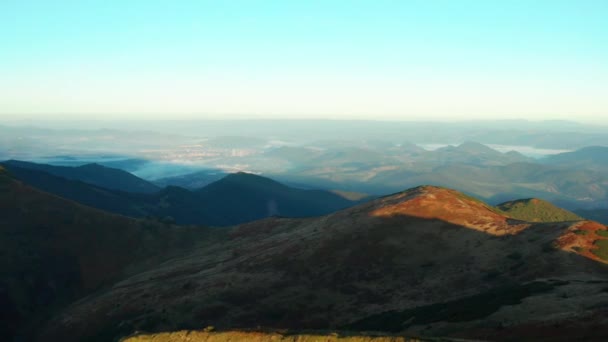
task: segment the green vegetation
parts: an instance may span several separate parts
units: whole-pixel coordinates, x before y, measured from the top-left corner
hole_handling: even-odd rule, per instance
[[[607,237],[608,239],[608,230],[597,230],[595,233],[600,236],[605,237]]]
[[[410,326],[428,324],[441,321],[452,322],[464,322],[483,318],[495,312],[503,306],[519,304],[521,300],[532,295],[552,291],[557,284],[543,282],[534,282],[525,284],[502,287],[479,294],[443,303],[434,304],[415,308],[399,312],[391,311],[367,317],[346,327],[347,329],[369,331],[382,331],[399,332]]]
[[[599,240],[595,242],[596,249],[591,250],[591,252],[600,258],[604,260],[608,261],[608,240]]]
[[[588,235],[588,231],[582,230],[576,230],[575,229],[574,234],[582,236],[584,236]]]
[[[525,199],[507,202],[498,205],[497,208],[504,212],[508,216],[515,219],[532,222],[553,222],[574,221],[583,220],[581,217],[567,210],[558,207],[546,201],[532,198],[534,199]]]

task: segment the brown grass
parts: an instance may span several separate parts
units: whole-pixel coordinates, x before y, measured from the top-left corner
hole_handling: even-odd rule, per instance
[[[397,336],[344,336],[336,333],[324,334],[286,334],[275,332],[254,332],[236,331],[218,332],[196,331],[180,331],[176,332],[171,332],[152,334],[140,334],[123,339],[122,342],[180,342],[184,341],[193,342],[262,342],[270,341],[275,342],[331,342],[335,341],[344,342],[409,342],[424,341],[419,339]]]

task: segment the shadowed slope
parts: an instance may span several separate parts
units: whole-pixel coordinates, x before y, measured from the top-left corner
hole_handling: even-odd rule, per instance
[[[139,197],[134,194],[125,193],[100,187],[80,181],[68,179],[61,177],[39,170],[18,167],[11,164],[9,167],[11,177],[37,189],[77,202],[84,205],[110,212],[133,217],[142,217],[148,214],[140,202]],[[142,197],[153,196],[147,194]]]
[[[315,216],[329,213],[358,203],[328,191],[314,190],[303,190],[289,187],[267,178],[248,174],[236,174],[230,175],[197,191],[191,191],[180,187],[170,186],[152,194],[132,193],[107,189],[86,183],[57,176],[41,170],[24,168],[9,165],[10,173],[20,180],[41,190],[93,207],[111,212],[134,217],[154,217],[180,224],[202,224],[214,226],[225,226],[247,222],[270,216],[279,215],[293,217]]]
[[[242,225],[230,230],[230,240],[222,244],[198,250],[122,281],[109,290],[75,304],[49,323],[44,336],[64,340],[101,340],[127,335],[135,331],[169,331],[200,328],[210,325],[223,329],[264,327],[303,329],[329,329],[344,328],[382,314],[389,315],[377,325],[366,325],[366,329],[399,331],[426,336],[451,336],[500,339],[505,327],[518,328],[527,323],[537,327],[558,326],[566,321],[582,327],[584,322],[608,323],[597,305],[607,296],[603,290],[608,284],[606,268],[593,253],[572,248],[584,243],[592,250],[607,228],[600,225],[582,227],[585,223],[527,223],[502,216],[487,205],[452,190],[433,187],[420,187],[318,218],[300,219],[271,218]],[[561,337],[564,331],[555,328],[552,337]],[[535,336],[533,332],[520,332],[520,338]],[[579,234],[580,229],[591,231],[587,235]],[[410,322],[411,315],[422,318]],[[569,296],[565,306],[563,292]],[[114,303],[127,303],[118,308]]]
[[[240,173],[231,174],[222,179],[196,191],[196,192],[206,203],[209,211],[223,218],[220,225],[232,225],[255,220],[270,216],[299,217],[306,217],[324,215],[351,206],[356,203],[330,191],[318,190],[307,190],[292,188],[268,178],[248,173],[238,172]]]
[[[106,167],[98,164],[88,164],[76,167],[58,166],[13,160],[2,162],[10,172],[14,166],[23,169],[43,171],[56,176],[72,180],[76,180],[108,189],[118,190],[127,192],[142,193],[152,193],[161,190],[157,186],[128,172],[118,169]]]
[[[0,268],[2,275],[0,282],[0,317],[10,317],[0,324],[1,339],[9,342],[14,334],[25,335],[36,331],[30,327],[39,325],[46,315],[75,300],[131,274],[153,265],[179,250],[190,248],[208,233],[205,229],[169,226],[155,222],[130,219],[125,217],[109,214],[71,202],[37,190],[13,179],[3,171],[0,176]]]

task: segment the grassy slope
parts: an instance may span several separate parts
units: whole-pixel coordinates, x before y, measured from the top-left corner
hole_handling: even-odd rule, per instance
[[[500,204],[496,207],[509,216],[516,219],[532,222],[554,222],[575,221],[582,220],[581,217],[571,212],[556,206],[546,201],[535,199],[524,199],[520,200],[512,201]]]
[[[268,341],[281,342],[387,342],[401,342],[432,341],[432,339],[424,339],[410,338],[398,336],[376,336],[354,335],[348,335],[333,333],[294,333],[264,332],[231,331],[221,332],[189,331],[180,331],[178,332],[172,332],[153,334],[145,334],[135,335],[124,339],[120,342],[180,342],[184,341],[197,342],[264,342]],[[450,341],[446,339],[443,341]]]

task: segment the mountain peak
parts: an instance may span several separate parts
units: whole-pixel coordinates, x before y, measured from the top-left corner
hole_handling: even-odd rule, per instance
[[[470,141],[466,141],[456,147],[459,150],[470,152],[485,152],[496,153],[497,151],[483,144],[476,142]]]
[[[504,215],[499,211],[486,203],[455,190],[429,185],[424,185],[390,196],[379,199],[371,210],[370,215],[380,217],[414,217],[426,219],[436,219],[494,235],[516,234],[531,225],[525,222],[514,220]]]
[[[219,184],[236,184],[243,185],[281,187],[285,187],[285,185],[266,177],[252,173],[244,172],[240,171],[238,172],[229,174],[223,178],[214,183]]]
[[[106,169],[108,168],[100,164],[96,163],[89,163],[77,167],[77,168],[84,169]]]

